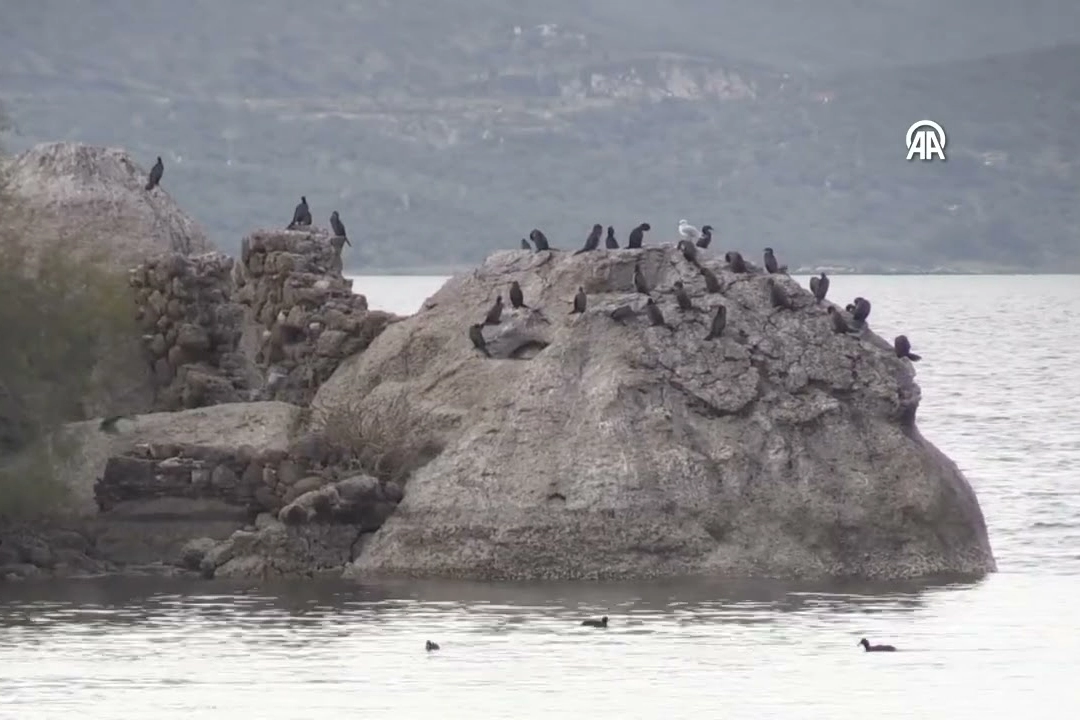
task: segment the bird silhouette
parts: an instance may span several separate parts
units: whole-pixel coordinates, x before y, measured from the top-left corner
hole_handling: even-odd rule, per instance
[[[145,191],[149,191],[158,186],[162,178],[164,169],[162,159],[159,155],[149,173],[148,181],[145,187]]]
[[[298,227],[304,227],[312,225],[312,217],[306,200],[306,196],[301,196],[301,201],[294,210],[293,221],[289,224],[288,229],[294,229]]]

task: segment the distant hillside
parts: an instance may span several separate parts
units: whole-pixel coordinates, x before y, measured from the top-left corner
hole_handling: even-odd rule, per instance
[[[971,60],[981,47],[1016,48],[1080,27],[1080,9],[1059,3],[1057,27],[1033,9],[1024,24],[1004,2],[940,4],[875,0],[856,11],[838,0],[823,0],[812,14],[775,0],[760,4],[679,0],[660,9],[644,0],[526,3],[519,0],[449,0],[434,9],[395,3],[342,0],[306,4],[302,23],[290,19],[285,0],[171,3],[149,0],[137,11],[105,12],[116,0],[101,0],[93,13],[46,3],[15,4],[3,13],[13,21],[0,30],[0,94],[19,127],[11,149],[46,140],[69,139],[124,146],[149,166],[158,153],[166,158],[165,186],[222,247],[236,249],[243,233],[258,225],[286,224],[301,193],[322,225],[333,208],[340,211],[357,246],[346,260],[354,271],[465,265],[541,226],[560,247],[579,245],[593,222],[616,225],[620,236],[642,219],[654,224],[656,240],[669,239],[680,216],[719,228],[721,243],[755,254],[768,243],[790,263],[856,266],[867,269],[957,267],[1080,271],[1080,137],[1080,44]],[[933,118],[949,132],[946,163],[907,163],[902,137],[911,121]],[[965,41],[944,41],[967,18]],[[932,15],[938,24],[920,34],[912,31]],[[897,37],[880,35],[884,21]]]

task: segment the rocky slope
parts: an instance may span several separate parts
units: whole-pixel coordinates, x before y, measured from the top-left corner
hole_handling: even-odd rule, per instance
[[[703,260],[721,279],[723,294],[707,294],[699,270],[671,247],[584,254],[508,251],[492,255],[479,269],[450,280],[415,316],[389,327],[364,353],[347,360],[317,394],[314,406],[325,413],[345,402],[374,417],[396,397],[409,397],[415,411],[399,432],[437,437],[445,450],[409,480],[401,506],[369,541],[347,573],[358,578],[370,573],[501,578],[643,577],[687,573],[724,573],[779,576],[850,575],[879,578],[911,577],[944,572],[980,573],[996,569],[976,495],[956,466],[918,433],[914,420],[920,393],[910,361],[898,359],[887,344],[865,327],[859,338],[834,333],[825,307],[786,275],[774,280],[796,309],[776,309],[763,274],[734,274],[715,260]],[[521,283],[529,309],[505,309],[501,323],[483,330],[492,358],[474,349],[466,332],[515,279]],[[632,280],[638,263],[669,327],[651,327]],[[722,303],[729,312],[722,338],[705,341],[714,311]],[[683,280],[696,309],[680,313],[671,291],[675,280]],[[589,294],[586,313],[568,314],[579,285]],[[620,305],[632,305],[638,316],[620,325],[609,314]]]

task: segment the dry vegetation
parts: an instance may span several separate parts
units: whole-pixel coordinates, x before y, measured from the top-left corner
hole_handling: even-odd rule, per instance
[[[437,441],[421,429],[430,426],[424,421],[426,413],[412,403],[405,392],[401,391],[383,400],[375,412],[366,412],[359,401],[342,403],[317,415],[316,424],[324,438],[343,462],[386,482],[404,482],[415,471],[434,458],[442,450]],[[371,405],[370,397],[364,404]]]

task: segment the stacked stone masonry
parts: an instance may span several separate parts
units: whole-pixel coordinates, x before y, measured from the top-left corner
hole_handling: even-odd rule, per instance
[[[243,240],[241,263],[234,273],[237,300],[249,308],[254,319],[262,329],[261,343],[255,361],[265,372],[267,383],[262,399],[285,401],[300,405],[309,404],[320,384],[330,377],[343,359],[365,349],[393,318],[390,314],[368,310],[366,297],[352,292],[352,282],[341,274],[340,247],[326,233],[319,231],[272,231],[256,231]]]
[[[352,472],[329,453],[318,436],[306,435],[297,440],[287,451],[269,450],[258,453],[248,446],[230,450],[203,446],[139,445],[129,452],[110,457],[94,489],[98,509],[105,515],[124,504],[171,498],[190,500],[213,500],[245,509],[252,518],[261,513],[270,513],[291,524],[326,523],[346,523],[362,526],[365,533],[378,529],[404,496],[399,485]]]
[[[169,411],[251,399],[254,385],[259,384],[252,365],[238,350],[244,322],[244,307],[232,301],[232,280],[233,259],[221,253],[212,252],[194,256],[171,253],[152,258],[130,271],[129,281],[135,295],[137,318],[143,333],[144,347],[155,378],[155,411]]]

